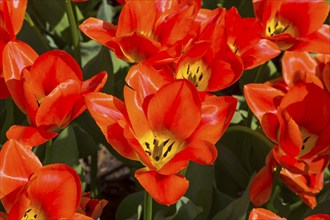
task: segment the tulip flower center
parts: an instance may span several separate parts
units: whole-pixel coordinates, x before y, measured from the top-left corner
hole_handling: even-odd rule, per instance
[[[140,142],[147,155],[150,157],[152,163],[159,169],[171,159],[173,158],[173,156],[183,148],[183,142],[177,140],[170,135],[155,135],[150,132],[144,137],[140,140]]]
[[[41,219],[43,219],[41,220],[46,219],[43,213],[38,209],[32,208],[28,208],[24,214],[23,218],[20,220],[28,220]]]
[[[276,17],[267,22],[266,29],[266,36],[270,36],[268,37],[274,36],[280,34],[287,33],[293,36],[297,35],[296,34],[296,31],[295,31],[293,26],[292,25],[287,19],[280,17]]]
[[[310,152],[312,148],[316,145],[318,138],[318,136],[309,132],[304,128],[300,128],[303,142],[302,145],[300,153],[298,157],[302,157],[303,156],[309,152]]]
[[[207,89],[209,78],[210,80],[211,71],[208,67],[203,61],[204,60],[198,60],[192,63],[186,62],[181,65],[180,66],[176,76],[177,79],[186,79],[193,83],[199,91],[204,91]]]

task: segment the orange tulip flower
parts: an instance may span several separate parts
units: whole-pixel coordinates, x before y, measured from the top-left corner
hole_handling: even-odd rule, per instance
[[[248,104],[253,112],[258,118],[265,133],[274,143],[278,145],[274,149],[274,155],[277,161],[284,167],[292,172],[304,174],[308,172],[316,174],[322,172],[328,164],[328,158],[329,154],[328,150],[330,139],[328,134],[330,130],[330,118],[329,114],[330,108],[330,99],[329,94],[318,86],[312,83],[299,83],[291,88],[286,94],[284,92],[266,84],[250,84],[245,86],[244,93]]]
[[[99,91],[103,86],[106,80],[107,76],[106,72],[102,72],[96,75],[89,80],[83,81],[82,76],[82,71],[76,62],[70,55],[63,51],[56,50],[47,52],[39,56],[31,47],[24,43],[19,41],[12,41],[5,46],[4,53],[4,75],[7,86],[18,108],[26,115],[31,126],[37,128],[40,132],[44,131],[40,136],[47,136],[47,133],[51,132],[50,136],[55,136],[54,132],[67,126],[72,120],[80,115],[85,110],[84,95],[90,92]],[[14,131],[9,132],[17,135],[26,133],[28,128],[16,126]],[[10,136],[7,138],[14,138]]]
[[[9,140],[4,145],[0,153],[0,181],[1,185],[0,196],[1,202],[8,214],[8,220],[25,219],[58,219],[62,218],[71,219],[90,219],[92,218],[75,213],[80,201],[81,195],[81,186],[80,179],[76,172],[69,166],[62,164],[52,164],[43,167],[35,154],[25,146],[14,140]]]
[[[26,9],[27,5],[27,0],[13,1],[15,0],[8,0],[4,1],[0,1],[0,99],[10,97],[10,94],[8,90],[4,80],[2,63],[3,51],[4,47],[9,40],[15,40],[16,36],[20,30],[23,24]]]
[[[131,0],[124,3],[117,26],[96,18],[89,18],[80,25],[80,30],[86,35],[114,51],[117,57],[128,62],[140,62],[155,56],[164,60],[172,57],[172,53],[176,54],[181,52],[182,45],[186,43],[192,27],[194,19],[201,4],[201,0],[181,0],[149,1]]]
[[[314,174],[310,173],[301,174],[299,173],[294,173],[284,168],[279,167],[279,163],[275,159],[274,154],[274,150],[268,154],[266,159],[266,163],[264,167],[259,171],[253,179],[250,188],[250,194],[249,194],[251,202],[256,206],[260,206],[268,202],[270,198],[272,191],[274,175],[276,170],[280,169],[279,176],[283,183],[303,200],[309,207],[314,208],[316,205],[316,200],[315,195],[321,191],[323,187],[323,173]],[[277,147],[275,145],[274,149]]]
[[[253,0],[254,9],[256,17],[258,18],[262,26],[263,31],[262,33],[264,38],[271,40],[277,44],[281,50],[297,50],[320,53],[329,53],[330,29],[329,25],[324,24],[329,12],[329,4],[324,0],[308,0],[302,1],[280,0],[275,1],[271,0]]]
[[[286,218],[282,218],[278,216],[274,213],[266,209],[260,208],[255,208],[253,209],[252,209],[249,215],[249,216],[248,220],[281,220],[286,220]]]
[[[101,215],[104,207],[107,205],[108,201],[103,199],[102,200],[92,199],[90,197],[90,193],[84,193],[81,198],[79,208],[78,206],[77,212],[83,214],[92,218],[96,220],[96,219],[100,218]]]
[[[145,167],[136,171],[135,176],[148,193],[159,203],[168,205],[173,204],[184,195],[188,187],[188,181],[178,172],[186,168],[189,160],[203,164],[212,164],[217,156],[217,151],[214,145],[226,129],[235,111],[236,99],[229,97],[218,97],[207,94],[199,94],[193,84],[186,80],[179,80],[169,83],[165,76],[160,75],[157,71],[147,64],[140,64],[131,68],[126,79],[128,85],[124,89],[125,103],[110,95],[99,93],[91,93],[86,96],[86,106],[101,129],[110,144],[123,156],[130,159],[140,161]]]
[[[316,215],[309,216],[304,219],[305,220],[330,220],[330,215],[326,214],[314,214]]]
[[[313,83],[317,85],[321,88],[326,90],[326,91],[330,92],[330,54],[327,55],[323,54],[318,54],[316,58],[312,57],[309,53],[306,52],[288,51],[284,53],[282,60],[283,78],[285,83],[289,88],[300,82]]]

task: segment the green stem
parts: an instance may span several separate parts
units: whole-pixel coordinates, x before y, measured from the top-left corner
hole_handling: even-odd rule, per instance
[[[278,165],[276,168],[276,169],[273,180],[272,181],[272,188],[274,189],[277,183],[280,173],[282,169],[282,166]]]
[[[45,48],[47,51],[51,49],[50,48],[47,41],[43,35],[41,33],[30,16],[27,12],[25,15],[25,19],[31,27],[37,36],[40,40],[42,44]]]
[[[144,218],[142,219],[147,220],[152,220],[152,198],[148,192],[146,191],[145,190],[144,201],[144,216],[143,214]]]
[[[46,153],[44,161],[45,166],[46,165],[51,163],[52,149],[52,139],[47,142],[46,143]]]
[[[71,32],[73,42],[74,54],[76,61],[81,65],[80,46],[79,42],[80,44],[79,34],[75,17],[73,11],[72,7],[71,2],[70,0],[65,0],[67,14]]]
[[[97,168],[98,160],[98,154],[97,152],[93,154],[92,153],[91,160],[91,182],[92,194],[92,198],[99,198],[100,194],[99,186],[97,176],[97,172],[98,166]]]

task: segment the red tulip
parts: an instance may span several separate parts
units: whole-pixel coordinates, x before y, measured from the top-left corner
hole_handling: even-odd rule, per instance
[[[330,28],[329,25],[323,25],[329,13],[329,4],[324,0],[310,0],[302,1],[280,0],[276,1],[270,0],[253,0],[254,9],[256,17],[258,18],[262,26],[263,31],[262,32],[264,38],[271,40],[277,44],[281,50],[298,50],[321,53],[329,53]]]
[[[284,168],[279,168],[279,163],[275,160],[274,151],[270,151],[266,159],[266,163],[264,167],[259,171],[253,179],[250,188],[250,199],[252,203],[256,206],[261,206],[269,201],[270,197],[272,193],[273,181],[276,170],[280,169],[279,176],[283,183],[303,200],[309,207],[314,208],[316,205],[316,200],[315,195],[321,191],[323,187],[323,173],[314,174],[310,173],[301,174],[292,172]],[[274,149],[278,147],[275,145]]]
[[[0,153],[0,177],[1,186],[0,197],[2,204],[7,212],[9,220],[23,219],[25,218],[30,219],[34,218],[49,219],[71,218],[74,216],[80,216],[75,212],[79,204],[81,196],[81,186],[80,179],[76,172],[69,166],[62,164],[56,164],[48,165],[43,167],[37,157],[27,147],[14,140],[9,140],[4,145]],[[91,219],[86,217],[80,215],[81,219]]]
[[[89,18],[80,25],[80,30],[86,35],[114,51],[117,57],[128,62],[140,62],[155,56],[165,59],[173,57],[167,53],[180,53],[181,43],[186,43],[192,27],[194,19],[201,4],[201,0],[183,0],[173,1],[169,0],[163,1],[148,1],[132,0],[126,2],[123,6],[117,26],[96,18]]]
[[[281,220],[286,220],[286,218],[282,218],[278,216],[274,213],[266,209],[260,208],[255,208],[253,209],[252,209],[249,215],[249,216],[248,220]]]
[[[157,202],[168,205],[173,204],[184,195],[188,187],[188,181],[178,172],[186,168],[189,160],[203,164],[212,164],[217,156],[217,152],[214,145],[226,129],[235,111],[236,101],[233,97],[218,97],[206,94],[199,94],[194,86],[189,81],[179,80],[168,83],[167,79],[151,67],[145,64],[140,64],[131,68],[126,79],[128,85],[124,89],[125,103],[110,95],[99,93],[93,93],[86,96],[87,107],[108,141],[122,156],[134,160],[139,160],[146,167],[136,171],[135,176],[141,184]]]
[[[100,218],[101,215],[104,207],[107,205],[108,201],[107,201],[103,199],[102,200],[92,199],[90,197],[90,193],[84,193],[81,198],[79,208],[78,206],[77,212],[90,217],[96,220],[96,219]]]
[[[315,195],[320,192],[323,188],[324,182],[323,184],[324,178],[324,177],[323,173],[315,174],[295,174],[285,169],[282,169],[280,173],[280,177],[283,182],[284,182],[286,186],[294,192],[311,208],[315,208],[316,204],[316,200]]]
[[[63,51],[56,50],[47,52],[38,57],[34,50],[25,43],[18,41],[12,41],[5,46],[4,53],[4,74],[7,86],[16,104],[22,112],[26,114],[30,124],[41,132],[41,136],[45,137],[50,131],[52,135],[56,131],[65,127],[85,110],[84,95],[90,92],[99,91],[103,86],[106,80],[107,76],[106,72],[99,73],[89,80],[83,81],[82,76],[82,71],[76,62],[70,55]],[[26,132],[27,128],[17,127],[10,133],[18,135]]]
[[[320,88],[325,89],[329,92],[330,86],[330,71],[329,73],[330,64],[329,59],[330,55],[326,55],[318,54],[318,58],[314,58],[306,52],[288,51],[284,53],[282,61],[283,74],[283,78],[286,84],[291,87],[300,82],[313,83],[319,86]]]
[[[2,65],[3,50],[7,42],[11,40],[15,40],[16,36],[20,30],[23,24],[26,9],[27,5],[27,0],[16,1],[14,0],[6,0],[4,1],[0,1],[0,99],[6,98],[10,97],[10,94],[5,83],[3,72],[3,63]]]
[[[241,59],[244,65],[244,69],[250,69],[260,65],[279,55],[280,51],[274,43],[269,40],[265,39],[261,39],[261,27],[257,19],[253,18],[241,18],[236,8],[232,7],[226,14],[225,23],[225,34],[227,41],[228,49],[237,56]]]
[[[316,215],[309,216],[304,219],[305,220],[330,220],[330,215],[326,214],[314,214]]]
[[[247,101],[251,109],[258,118],[265,133],[272,141],[278,145],[278,148],[274,148],[274,156],[282,166],[293,172],[297,172],[303,174],[309,172],[316,174],[322,172],[328,164],[328,154],[329,141],[330,118],[329,114],[330,108],[330,101],[329,94],[314,84],[310,84],[300,83],[289,90],[286,94],[268,85],[259,84],[250,84],[245,86],[244,93]]]

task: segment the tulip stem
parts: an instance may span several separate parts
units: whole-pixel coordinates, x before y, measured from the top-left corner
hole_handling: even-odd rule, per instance
[[[152,198],[148,192],[146,191],[145,190],[144,201],[144,216],[143,214],[144,218],[142,219],[147,220],[152,220]]]
[[[46,51],[50,50],[50,48],[47,41],[43,35],[42,35],[40,31],[37,27],[32,19],[28,13],[25,14],[25,19],[31,27],[37,36],[40,40],[43,46],[45,47]]]
[[[46,153],[44,161],[44,165],[50,164],[51,163],[52,149],[52,139],[47,142],[46,143]]]
[[[65,0],[67,14],[71,32],[73,43],[74,52],[74,56],[77,62],[81,65],[80,46],[79,42],[80,44],[79,34],[75,17],[73,11],[72,7],[71,2],[70,0]]]

